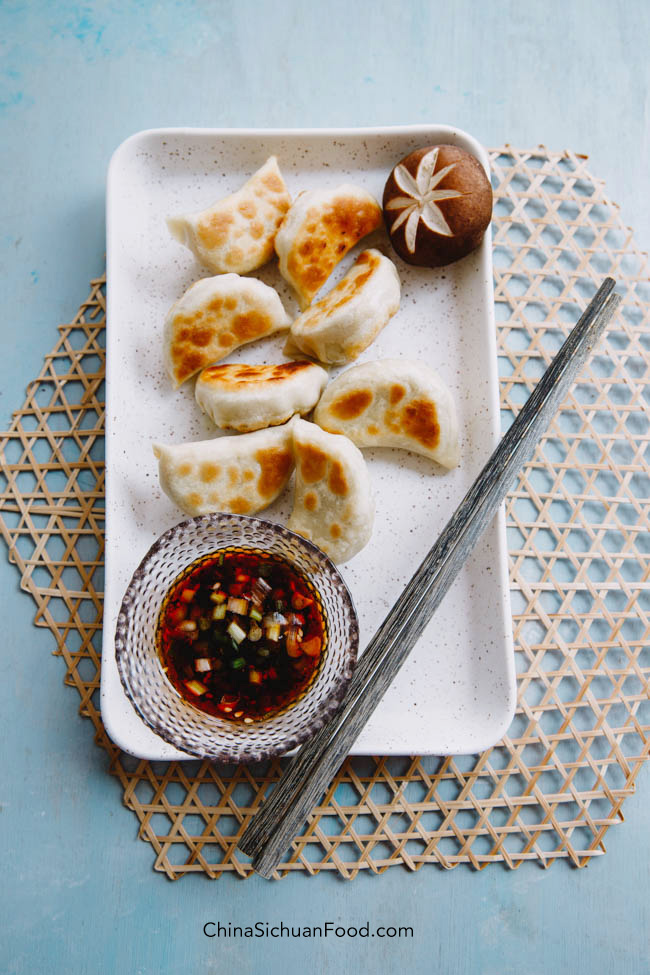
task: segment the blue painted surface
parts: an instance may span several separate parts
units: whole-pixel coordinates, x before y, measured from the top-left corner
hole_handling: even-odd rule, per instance
[[[73,315],[92,277],[103,271],[104,170],[113,147],[137,129],[162,125],[351,125],[441,121],[467,128],[486,144],[545,145],[586,152],[644,248],[650,246],[649,145],[650,6],[646,3],[561,2],[357,2],[331,0],[321,7],[291,2],[62,3],[5,1],[0,7],[0,170],[3,179],[0,228],[0,422],[4,426],[55,340],[55,326]],[[513,874],[498,866],[484,871],[424,869],[414,876],[399,868],[346,883],[331,876],[292,876],[279,883],[188,877],[173,885],[151,871],[152,849],[137,839],[135,816],[121,806],[119,784],[107,774],[105,754],[93,745],[89,724],[77,715],[77,692],[62,687],[62,662],[50,656],[50,635],[31,626],[33,603],[18,590],[15,568],[0,561],[4,631],[0,659],[2,712],[0,972],[49,973],[275,973],[301,965],[314,972],[403,971],[493,975],[581,972],[644,975],[649,971],[650,833],[648,826],[650,775],[641,774],[638,794],[625,804],[627,823],[608,832],[608,854],[579,872],[557,863],[548,873],[528,864]],[[208,941],[201,932],[204,922],[317,924],[328,921],[414,926],[413,939],[353,941]]]

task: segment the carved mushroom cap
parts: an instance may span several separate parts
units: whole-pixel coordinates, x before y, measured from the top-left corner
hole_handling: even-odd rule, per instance
[[[455,146],[441,145],[422,148],[408,155],[393,169],[384,189],[383,202],[384,217],[392,245],[401,258],[411,264],[434,267],[446,265],[464,257],[480,244],[492,215],[492,189],[483,167],[473,155]]]

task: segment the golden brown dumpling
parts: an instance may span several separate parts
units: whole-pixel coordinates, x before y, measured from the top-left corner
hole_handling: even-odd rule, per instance
[[[291,423],[280,426],[245,434],[177,445],[154,445],[154,454],[158,458],[160,483],[165,494],[186,513],[192,516],[221,511],[242,514],[255,514],[270,505],[285,487],[293,468]]]
[[[292,324],[285,348],[285,353],[292,356],[297,351],[330,364],[341,364],[354,360],[370,345],[400,307],[400,282],[394,263],[375,249],[362,251],[353,266],[337,285],[321,299],[301,314]]]
[[[310,411],[318,400],[328,380],[328,374],[323,368],[311,362],[300,361],[261,365],[238,363],[211,366],[201,372],[195,385],[195,396],[198,404],[217,426],[245,432],[283,423],[296,413],[304,414]]]
[[[314,542],[335,562],[347,562],[366,545],[371,536],[374,518],[374,505],[367,468],[361,452],[347,437],[327,433],[315,424],[295,418],[292,422],[293,432],[293,446],[296,469],[294,506],[288,524],[289,528]]]
[[[179,386],[196,372],[224,358],[238,347],[288,327],[290,321],[275,290],[254,278],[241,277],[236,274],[226,274],[200,280],[191,286],[169,312],[164,327],[164,355],[168,371],[175,385]]]
[[[335,189],[305,191],[298,196],[289,210],[276,236],[275,243],[281,273],[297,293],[301,307],[306,309],[318,290],[324,285],[334,268],[350,249],[364,237],[379,227],[382,221],[382,211],[376,200],[362,188],[347,183]]]
[[[359,446],[385,446],[406,449],[429,457],[444,467],[453,468],[459,463],[459,445],[458,424],[455,406],[449,390],[434,370],[423,363],[401,359],[383,359],[363,363],[342,373],[327,387],[314,412],[314,421],[332,433],[344,434]]]
[[[272,156],[238,191],[220,200],[208,209],[195,213],[167,218],[167,222],[172,235],[194,253],[198,260],[215,273],[235,272],[242,273],[257,269],[270,260],[273,255],[276,232],[290,206],[291,199],[279,169],[276,157]]]

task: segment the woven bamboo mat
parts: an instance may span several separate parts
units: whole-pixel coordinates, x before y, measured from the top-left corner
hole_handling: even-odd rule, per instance
[[[623,819],[622,807],[650,750],[649,420],[650,289],[647,256],[636,251],[631,234],[582,156],[505,148],[491,152],[495,191],[494,258],[503,427],[510,423],[604,275],[614,275],[626,297],[623,310],[528,464],[507,503],[512,599],[519,694],[516,717],[504,740],[484,754],[457,758],[357,758],[346,761],[284,863],[281,872],[330,870],[350,879],[363,869],[378,872],[400,863],[415,871],[425,864],[482,866],[499,861],[514,869],[527,859],[548,866],[561,858],[581,867],[603,852],[606,830]],[[101,724],[98,698],[102,611],[104,480],[103,465],[104,279],[95,281],[73,321],[59,327],[59,337],[0,444],[4,466],[0,478],[1,529],[23,585],[37,603],[36,625],[50,629],[66,668],[65,682],[79,692],[80,705],[123,788],[125,805],[137,814],[141,836],[155,850],[155,868],[173,880],[188,873],[251,875],[248,859],[236,851],[237,838],[282,770],[279,760],[257,767],[224,768],[198,762],[152,763],[131,758],[112,745]]]

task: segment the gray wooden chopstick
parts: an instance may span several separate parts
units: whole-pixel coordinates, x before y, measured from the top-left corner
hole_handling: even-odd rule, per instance
[[[253,869],[268,879],[280,863],[291,842],[327,786],[396,675],[458,573],[507,494],[524,463],[530,458],[538,441],[620,303],[620,296],[611,293],[616,282],[607,277],[542,378],[437,540],[386,617],[360,659],[341,706],[332,720],[298,752],[277,786],[241,836],[238,847],[253,858]]]

